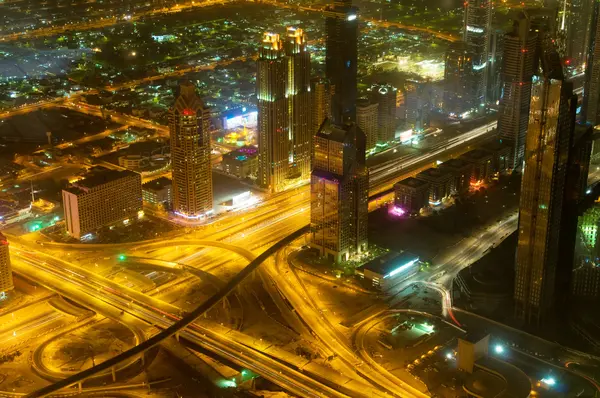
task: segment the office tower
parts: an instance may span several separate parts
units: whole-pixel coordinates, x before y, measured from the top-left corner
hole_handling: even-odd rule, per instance
[[[556,285],[555,290],[557,294],[555,308],[564,311],[568,311],[569,297],[568,293],[571,287],[577,235],[578,218],[581,214],[582,209],[591,198],[586,195],[589,168],[592,145],[593,126],[589,125],[582,125],[576,124],[571,139],[566,172],[564,198],[561,218],[560,231],[558,264],[556,274]]]
[[[588,33],[589,31],[594,0],[569,0],[569,14],[566,49],[567,64],[575,67],[584,65],[586,61],[588,42],[590,38]]]
[[[310,177],[311,140],[313,127],[312,120],[310,77],[310,55],[307,50],[307,40],[303,30],[294,28],[287,28],[285,41],[281,41],[279,34],[265,33],[260,47],[257,63],[258,134],[258,186],[272,192],[282,191],[293,183]]]
[[[210,136],[210,115],[209,111],[197,94],[195,86],[190,82],[180,84],[174,105],[169,111],[169,121],[171,156],[172,178],[173,211],[179,216],[189,219],[200,219],[213,211],[213,197]]]
[[[581,112],[581,120],[596,126],[600,121],[600,2],[595,1],[593,7],[590,26],[590,39],[587,51],[587,57],[585,75],[585,83],[583,100]]]
[[[453,116],[459,116],[476,106],[476,102],[471,89],[472,75],[472,62],[471,55],[465,42],[459,41],[449,45],[445,55],[444,86],[444,94],[443,107],[444,111]]]
[[[289,112],[287,96],[288,74],[288,62],[282,42],[277,34],[265,33],[262,44],[259,49],[259,56],[257,62],[257,89],[258,111],[258,143],[259,153],[258,186],[271,191],[282,191],[289,171],[290,144],[289,129]]]
[[[8,291],[13,290],[13,282],[11,266],[10,260],[9,245],[8,241],[4,235],[0,233],[0,297],[4,297]]]
[[[405,102],[404,106],[406,111],[405,118],[406,123],[413,128],[414,131],[420,132],[429,127],[430,115],[430,94],[427,83],[414,80],[408,80],[405,85],[405,93],[404,98]]]
[[[490,53],[488,73],[488,85],[487,99],[488,103],[494,104],[498,102],[502,93],[502,78],[501,74],[504,46],[504,38],[505,30],[497,29],[490,34]]]
[[[299,178],[303,180],[309,180],[311,170],[310,166],[312,138],[312,120],[310,75],[310,54],[307,49],[307,39],[302,29],[288,27],[286,31],[287,35],[284,45],[286,55],[288,59],[288,81],[287,94],[289,105],[289,133],[291,138],[290,161],[290,170],[288,178]]]
[[[575,251],[573,262],[573,269],[571,283],[571,292],[575,298],[594,299],[600,298],[600,236],[599,232],[600,226],[600,203],[595,201],[585,208],[578,218]]]
[[[311,90],[312,124],[311,137],[315,135],[326,118],[331,118],[331,88],[329,83],[326,79],[320,78],[315,78],[311,80]]]
[[[571,84],[565,81],[559,56],[548,43],[544,43],[541,53],[542,57],[543,74],[535,77],[532,89],[529,123],[525,147],[525,166],[523,175],[520,202],[518,243],[516,257],[515,286],[514,297],[516,318],[530,325],[539,326],[561,300],[559,296],[566,293],[556,290],[559,275],[564,273],[558,268],[572,265],[558,263],[564,203],[570,147],[572,142],[577,98],[573,93]]]
[[[472,85],[473,94],[480,110],[484,110],[487,96],[488,68],[488,63],[490,56],[490,36],[492,27],[493,7],[493,0],[465,0],[465,6],[464,23],[463,40],[467,45],[472,55],[473,82]]]
[[[397,89],[389,84],[384,83],[373,84],[369,89],[369,96],[372,103],[378,103],[378,136],[377,141],[382,144],[385,144],[394,140],[395,139],[396,123],[396,113]]]
[[[357,47],[358,25],[358,9],[351,6],[351,0],[336,0],[326,11],[326,76],[331,85],[332,90],[331,113],[333,122],[340,124],[355,120],[357,93]]]
[[[532,78],[535,72],[538,35],[531,31],[530,21],[527,14],[521,12],[518,18],[514,21],[513,30],[504,36],[504,49],[502,70],[503,94],[499,104],[498,129],[499,135],[503,140],[508,142],[513,147],[510,159],[511,167],[515,169],[521,167],[525,149],[525,141],[528,129],[531,94]]]
[[[337,263],[347,260],[354,254],[361,253],[367,250],[368,186],[368,171],[365,158],[365,134],[354,124],[337,125],[327,120],[314,138],[314,157],[311,178],[311,246],[317,248],[321,255]]]
[[[356,118],[358,127],[364,132],[366,139],[366,150],[371,151],[375,149],[378,139],[378,133],[379,125],[378,121],[379,105],[378,103],[372,103],[369,99],[358,100],[357,107],[357,113]]]
[[[80,239],[102,227],[124,220],[130,220],[138,216],[138,212],[142,210],[142,197],[141,174],[126,170],[121,171],[99,168],[91,173],[89,177],[78,181],[62,191],[63,206],[66,229],[69,234],[76,239]]]

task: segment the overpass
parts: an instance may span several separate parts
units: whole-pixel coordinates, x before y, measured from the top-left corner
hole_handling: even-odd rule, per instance
[[[43,397],[61,390],[72,385],[82,382],[88,378],[111,369],[122,362],[129,360],[141,354],[184,329],[205,313],[212,308],[231,292],[269,257],[281,248],[287,245],[308,232],[309,227],[305,226],[273,245],[253,260],[223,287],[214,295],[207,300],[194,310],[170,326],[138,345],[104,362],[50,385],[26,395],[29,398]]]

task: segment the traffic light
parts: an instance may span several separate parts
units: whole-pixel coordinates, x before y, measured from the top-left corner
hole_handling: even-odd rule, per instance
[[[120,254],[118,257],[119,261],[124,261],[126,258],[127,257],[123,254]]]

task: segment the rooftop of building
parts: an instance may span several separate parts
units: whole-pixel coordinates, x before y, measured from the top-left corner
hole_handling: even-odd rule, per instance
[[[258,149],[253,146],[244,146],[237,149],[231,151],[223,155],[223,158],[230,159],[234,159],[240,161],[244,161],[250,158],[256,157],[258,154]]]
[[[418,263],[419,257],[413,253],[406,251],[402,252],[390,252],[384,255],[374,259],[360,267],[361,268],[386,277],[390,276],[403,271]]]
[[[417,178],[411,177],[409,177],[396,183],[395,185],[402,186],[407,186],[412,188],[416,188],[428,185],[428,182]]]
[[[151,181],[144,184],[143,185],[143,189],[146,190],[159,191],[165,188],[173,186],[172,185],[172,180],[166,177],[161,177],[159,178]]]
[[[330,120],[326,119],[317,133],[316,136],[332,141],[342,143],[344,142],[349,129],[350,125],[343,126],[334,124]]]
[[[439,168],[460,169],[471,166],[471,164],[465,160],[463,159],[457,158],[453,158],[455,159],[450,159],[442,163],[439,167]]]
[[[451,174],[448,170],[446,170],[438,168],[430,168],[426,170],[425,170],[418,174],[417,175],[417,179],[422,178],[436,178],[445,177]]]
[[[135,176],[140,176],[139,174],[128,170],[113,170],[101,167],[94,167],[87,177],[72,184],[72,187],[66,188],[65,190],[72,193],[77,194],[82,192],[82,189],[92,189],[110,182],[118,180],[126,177]]]
[[[473,161],[484,160],[484,159],[492,157],[492,153],[490,151],[483,149],[474,149],[462,155],[461,158],[467,160]]]

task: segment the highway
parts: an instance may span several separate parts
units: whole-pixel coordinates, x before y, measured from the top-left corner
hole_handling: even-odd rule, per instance
[[[295,269],[288,264],[286,250],[282,249],[278,252],[274,263],[266,263],[265,268],[276,283],[278,288],[314,333],[319,337],[320,341],[345,362],[348,367],[376,385],[381,387],[395,396],[400,397],[429,397],[427,395],[404,382],[396,378],[390,378],[383,374],[376,368],[363,362],[346,343],[347,339],[333,326],[317,305],[296,273]]]
[[[108,284],[99,283],[89,275],[79,274],[61,268],[65,266],[52,261],[37,261],[35,265],[22,261],[15,261],[15,271],[35,276],[39,282],[50,286],[80,303],[100,312],[100,308],[94,308],[94,301],[100,301],[137,318],[149,321],[165,330],[131,350],[97,366],[83,373],[78,379],[71,377],[62,382],[51,391],[47,389],[28,395],[32,397],[42,396],[91,376],[96,372],[103,371],[133,356],[138,355],[163,339],[178,332],[191,324],[191,330],[182,331],[179,336],[190,340],[270,380],[296,394],[303,396],[339,397],[345,395],[315,381],[304,374],[287,367],[254,350],[234,342],[210,330],[192,324],[193,320],[219,301],[271,254],[269,250],[260,256],[228,283],[225,288],[183,319],[137,300],[133,297],[117,291]],[[303,229],[290,238],[295,238],[307,232]],[[70,287],[70,292],[63,291],[65,286]],[[21,260],[21,254],[14,256]]]

